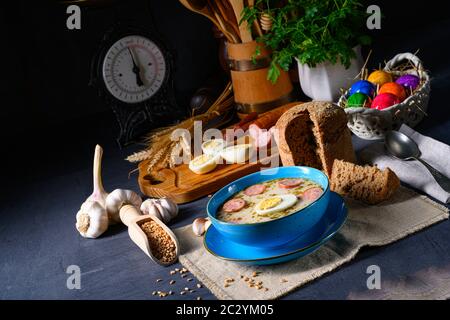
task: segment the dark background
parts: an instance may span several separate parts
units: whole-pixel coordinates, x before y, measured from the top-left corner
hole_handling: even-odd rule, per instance
[[[205,18],[186,9],[176,0],[117,0],[111,5],[96,7],[82,7],[81,30],[67,30],[66,25],[66,4],[55,1],[18,1],[0,5],[0,26],[2,73],[0,89],[1,104],[0,111],[0,134],[3,148],[2,161],[6,170],[0,170],[0,178],[6,178],[18,187],[22,187],[28,180],[43,179],[86,168],[86,164],[90,162],[93,147],[97,142],[104,147],[106,156],[110,155],[122,159],[143,147],[139,144],[120,150],[115,140],[119,129],[111,109],[98,97],[97,90],[89,86],[91,61],[105,33],[118,21],[126,21],[146,28],[154,27],[174,57],[174,79],[175,97],[179,108],[186,110],[195,91],[207,83],[210,77],[221,72],[218,60],[218,42],[213,35],[211,23]],[[371,68],[375,68],[399,52],[418,52],[433,77],[431,100],[429,110],[431,116],[418,127],[445,143],[450,143],[444,124],[449,114],[449,107],[432,101],[447,101],[450,69],[448,64],[450,32],[450,3],[434,0],[419,3],[379,0],[367,1],[365,5],[378,4],[384,17],[381,30],[369,32],[373,38]],[[124,167],[131,170],[137,166],[124,163]]]
[[[174,57],[174,77],[175,97],[179,108],[186,109],[192,96],[198,88],[205,84],[211,76],[220,72],[218,57],[218,44],[211,29],[211,23],[205,18],[186,9],[176,0],[116,0],[113,5],[96,7],[82,7],[81,30],[70,30],[66,29],[67,5],[55,1],[17,1],[0,5],[0,27],[2,74],[0,85],[0,96],[2,100],[0,111],[0,134],[3,148],[2,157],[5,170],[0,170],[0,178],[6,178],[21,188],[28,180],[43,179],[86,168],[86,164],[90,162],[95,143],[101,144],[105,150],[105,155],[123,159],[132,152],[141,149],[142,144],[120,150],[115,140],[118,134],[118,126],[112,112],[98,96],[96,90],[88,85],[90,78],[90,64],[104,34],[116,21],[123,20],[145,27],[153,24]],[[446,101],[450,82],[448,61],[450,53],[447,43],[450,39],[450,3],[434,0],[419,2],[379,1],[366,1],[366,5],[378,3],[384,16],[381,30],[369,32],[373,38],[371,68],[401,52],[415,52],[420,49],[419,55],[433,76],[430,112],[433,116],[422,123],[420,128],[429,129],[435,138],[449,143],[443,123],[448,117],[450,108],[432,101]],[[124,167],[131,170],[136,166],[125,163]]]
[[[0,57],[2,62],[3,84],[0,88],[0,95],[4,101],[0,110],[2,125],[0,131],[1,136],[13,141],[17,134],[36,133],[71,120],[78,120],[110,111],[92,88],[88,87],[90,62],[104,33],[119,18],[134,21],[141,25],[149,25],[152,15],[157,29],[175,57],[175,86],[176,100],[180,106],[187,106],[192,95],[208,78],[218,70],[217,43],[212,34],[211,25],[206,18],[188,11],[176,0],[165,0],[117,1],[114,5],[97,8],[82,8],[82,29],[70,31],[66,27],[66,5],[56,1],[18,1],[2,7],[0,13],[0,37],[3,41]],[[448,30],[448,2],[434,0],[417,3],[397,1],[366,1],[371,4],[379,4],[385,17],[381,31],[372,32],[375,40],[373,48],[374,54],[371,62],[375,64],[391,57],[399,47],[404,48],[404,43],[411,43],[409,49],[414,52],[421,48],[420,55],[435,76],[447,58],[447,53],[441,49],[449,39],[442,37],[439,27],[421,41],[420,45],[410,40],[421,36],[431,26],[439,25]]]

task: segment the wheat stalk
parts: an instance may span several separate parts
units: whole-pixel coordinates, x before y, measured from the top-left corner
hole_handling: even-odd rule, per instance
[[[137,163],[145,160],[149,158],[151,154],[151,150],[150,149],[148,150],[143,150],[139,152],[136,152],[126,158],[126,161],[128,161],[132,163]]]
[[[173,131],[179,129],[183,129],[188,130],[192,137],[193,134],[195,121],[202,121],[203,125],[231,110],[234,104],[234,100],[232,94],[232,88],[231,83],[228,83],[221,95],[216,100],[210,108],[204,113],[187,119],[176,125],[155,130],[150,133],[146,140],[148,148],[127,157],[127,160],[131,162],[138,162],[146,160],[150,160],[147,168],[149,173],[156,169],[171,167],[175,165],[174,157],[175,153],[174,149],[180,150],[179,142],[172,140],[171,136]]]

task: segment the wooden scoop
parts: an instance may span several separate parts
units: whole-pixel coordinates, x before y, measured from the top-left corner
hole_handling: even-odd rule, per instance
[[[136,245],[154,261],[161,265],[166,266],[170,265],[176,262],[178,258],[180,251],[180,247],[177,239],[173,232],[161,221],[157,218],[153,216],[147,215],[142,215],[140,211],[135,207],[131,205],[124,205],[120,210],[120,218],[123,223],[128,227],[128,232],[131,239]],[[169,236],[175,245],[176,254],[173,260],[169,262],[164,262],[156,258],[152,252],[147,235],[143,231],[140,226],[141,224],[151,220],[158,224]]]

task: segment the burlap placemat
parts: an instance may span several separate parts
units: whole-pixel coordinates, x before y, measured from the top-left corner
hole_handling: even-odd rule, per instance
[[[238,299],[251,300],[276,299],[333,270],[353,259],[360,249],[365,246],[382,246],[398,240],[445,219],[449,216],[447,208],[436,203],[428,198],[402,187],[391,200],[377,206],[370,206],[351,200],[346,201],[349,211],[349,216],[347,222],[336,236],[324,246],[310,255],[288,263],[272,266],[249,267],[221,260],[208,253],[203,247],[202,238],[196,237],[192,234],[191,225],[175,230],[182,247],[182,254],[179,259],[182,264],[192,272],[218,299]],[[251,276],[254,272],[260,272],[256,278],[256,282],[262,281],[262,286],[268,290],[251,287],[239,276]],[[236,279],[228,287],[224,287],[224,283],[227,278]]]

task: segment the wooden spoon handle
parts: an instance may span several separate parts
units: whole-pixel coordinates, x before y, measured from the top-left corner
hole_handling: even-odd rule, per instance
[[[253,40],[250,30],[246,21],[241,21],[243,22],[239,24],[239,27],[242,43],[254,41]],[[230,3],[233,8],[238,24],[241,20],[241,16],[242,12],[244,9],[244,5],[243,0],[229,0]]]
[[[263,34],[260,24],[259,25],[258,19],[255,19],[253,23],[253,29],[257,36],[262,36]],[[253,8],[255,4],[255,0],[247,0],[247,3],[250,8]]]
[[[131,205],[125,205],[120,209],[119,213],[121,221],[127,226],[129,227],[131,223],[133,223],[136,219],[137,218],[142,216],[142,214],[140,210],[135,207]]]

